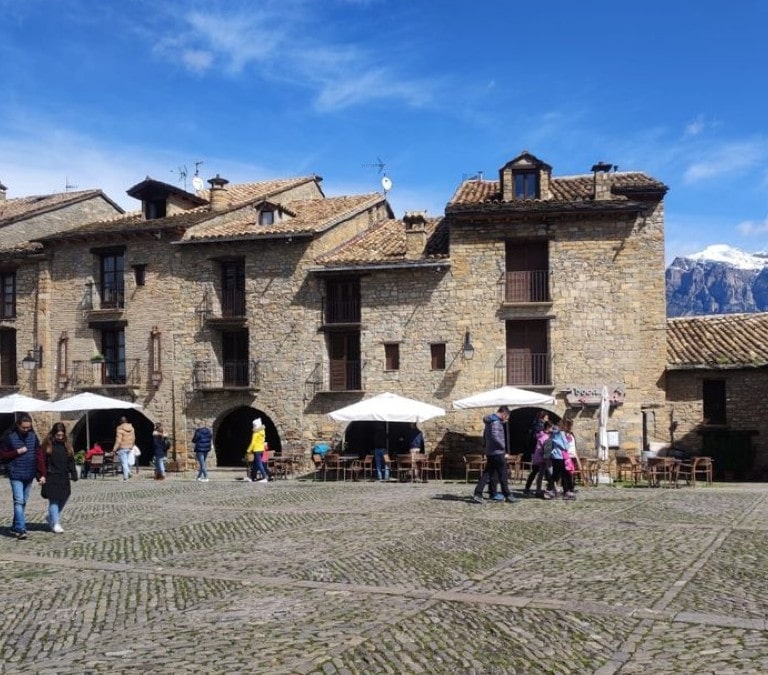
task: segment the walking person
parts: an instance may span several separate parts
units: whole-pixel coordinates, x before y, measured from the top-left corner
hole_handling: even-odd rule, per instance
[[[508,469],[506,455],[506,442],[504,425],[509,417],[509,409],[505,406],[501,406],[495,413],[485,416],[483,420],[485,426],[483,435],[485,448],[486,461],[485,468],[474,490],[473,501],[477,503],[483,503],[483,491],[493,477],[497,477],[501,487],[501,494],[496,494],[494,500],[512,503],[519,501],[512,496],[508,483]]]
[[[265,483],[269,482],[272,478],[263,460],[265,448],[265,430],[261,418],[257,418],[253,421],[252,428],[252,435],[251,442],[246,452],[253,453],[253,462],[251,469],[250,481],[255,482]],[[257,472],[261,474],[262,478],[257,480]]]
[[[152,441],[154,460],[155,476],[155,480],[163,480],[166,478],[165,471],[165,459],[167,450],[170,446],[170,442],[168,438],[164,433],[162,423],[156,423],[153,430]]]
[[[544,476],[551,472],[550,464],[550,460],[544,456],[544,448],[551,435],[552,424],[546,419],[536,435],[536,443],[531,461],[532,468],[527,478],[524,490],[524,495],[529,496],[534,479],[536,479],[536,497],[544,497],[541,487]]]
[[[53,532],[59,534],[65,532],[60,522],[61,514],[71,494],[71,482],[78,480],[73,448],[66,434],[66,427],[62,422],[55,423],[50,432],[43,441],[42,448],[45,459],[45,473],[41,480],[43,487],[41,494],[49,503],[46,521]]]
[[[207,456],[212,447],[212,430],[200,422],[193,435],[192,441],[198,468],[196,480],[203,482],[208,482],[208,475],[206,466]]]
[[[40,442],[32,427],[32,419],[28,413],[19,413],[14,428],[5,435],[0,450],[0,461],[6,462],[13,498],[13,517],[11,530],[16,538],[22,540],[27,538],[25,514],[25,508],[28,500],[32,482],[36,479],[42,483],[45,472],[45,461]]]
[[[131,476],[130,465],[134,447],[136,442],[135,431],[133,425],[128,422],[127,418],[122,416],[116,429],[116,436],[113,450],[120,462],[124,481],[127,481]]]
[[[92,471],[91,466],[91,460],[96,455],[103,455],[104,453],[102,447],[98,442],[94,442],[91,448],[87,450],[86,455],[85,453],[81,477],[86,479]],[[101,466],[93,471],[103,472],[103,463]]]
[[[390,478],[390,463],[386,461],[387,451],[387,442],[386,427],[384,423],[377,422],[374,431],[374,464],[377,476],[377,480],[388,482]]]

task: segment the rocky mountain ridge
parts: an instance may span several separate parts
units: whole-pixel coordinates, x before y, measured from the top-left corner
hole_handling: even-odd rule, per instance
[[[666,290],[667,316],[672,317],[711,314],[746,313],[768,311],[768,253],[750,254],[726,245],[716,245],[691,256],[675,258],[666,271]]]

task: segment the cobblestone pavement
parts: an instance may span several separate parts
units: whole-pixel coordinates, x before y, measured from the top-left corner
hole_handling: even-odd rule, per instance
[[[157,483],[145,472],[127,482],[112,477],[79,481],[63,518],[64,534],[51,534],[43,525],[45,504],[35,486],[27,511],[31,526],[26,542],[8,537],[12,501],[6,480],[0,487],[0,564],[2,571],[2,628],[0,673],[315,673],[324,675],[395,673],[505,674],[510,673],[768,673],[768,484],[665,489],[602,486],[581,489],[576,502],[524,500],[516,504],[471,503],[471,486],[453,481],[411,484],[285,480],[267,485],[245,483],[222,471],[205,484],[179,474]]]

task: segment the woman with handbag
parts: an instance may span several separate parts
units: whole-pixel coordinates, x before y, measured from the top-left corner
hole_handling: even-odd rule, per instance
[[[47,522],[53,532],[59,534],[64,532],[60,522],[60,516],[71,494],[71,481],[77,481],[78,477],[72,445],[67,437],[65,424],[59,422],[54,424],[50,432],[43,441],[42,448],[45,459],[45,474],[41,480],[42,486],[41,495],[49,501],[48,513],[46,517]]]

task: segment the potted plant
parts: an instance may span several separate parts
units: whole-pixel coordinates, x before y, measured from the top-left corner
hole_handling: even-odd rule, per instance
[[[80,450],[75,452],[74,456],[78,477],[81,477],[83,468],[86,451],[84,450]]]
[[[102,363],[105,361],[104,356],[98,351],[94,351],[93,355],[91,356],[90,361],[95,364]]]

